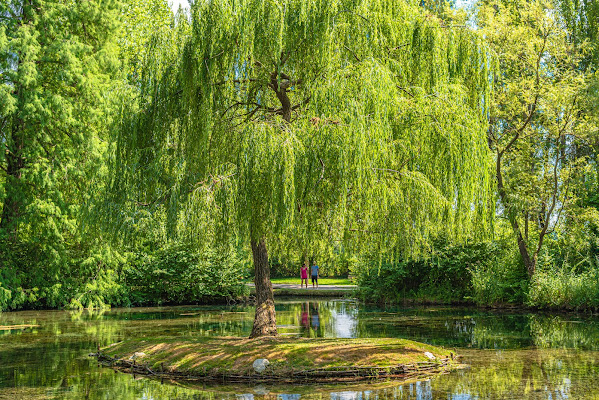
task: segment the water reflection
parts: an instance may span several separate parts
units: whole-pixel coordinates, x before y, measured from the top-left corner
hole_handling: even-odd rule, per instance
[[[102,313],[50,311],[34,311],[0,314],[0,378],[0,398],[133,399],[179,398],[184,399],[278,399],[283,400],[330,399],[480,399],[495,398],[534,399],[599,398],[599,318],[523,313],[498,313],[462,308],[376,308],[345,300],[290,299],[277,302],[277,319],[281,335],[309,337],[400,337],[455,348],[473,368],[426,381],[401,384],[386,382],[356,387],[295,386],[250,388],[246,387],[168,385],[148,379],[138,379],[100,367],[86,355],[95,349],[130,337],[165,335],[197,336],[202,335],[248,336],[252,328],[253,308],[248,306],[219,307],[205,306],[117,309]]]
[[[334,334],[336,333],[333,327],[336,322],[336,314],[333,307],[327,307],[323,315],[324,318],[323,325],[321,325],[320,302],[316,301],[308,301],[300,303],[299,332],[299,336],[306,337],[338,337]],[[287,315],[283,315],[282,317],[279,317],[279,321],[283,320],[284,321],[288,320]],[[331,326],[332,329],[327,330],[323,326]],[[285,327],[289,329],[289,325]]]

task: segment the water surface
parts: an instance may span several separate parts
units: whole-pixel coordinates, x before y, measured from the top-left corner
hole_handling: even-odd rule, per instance
[[[328,386],[317,385],[249,386],[174,384],[122,374],[98,366],[88,354],[98,348],[131,337],[163,335],[183,335],[249,336],[253,320],[253,308],[248,306],[200,306],[115,309],[105,312],[31,311],[0,314],[0,326],[17,325],[34,325],[24,329],[0,330],[0,399],[179,399],[283,400],[316,399],[322,400],[429,399],[599,399],[599,317],[502,312],[450,307],[382,308],[366,306],[347,300],[309,300],[294,298],[277,302],[277,319],[281,335],[312,337],[398,337],[444,346],[462,355],[471,368],[422,382],[401,383],[387,382],[356,386],[352,385]]]

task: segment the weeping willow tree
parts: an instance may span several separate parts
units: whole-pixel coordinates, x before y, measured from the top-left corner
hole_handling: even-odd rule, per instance
[[[478,39],[465,28],[449,26],[432,16],[422,14],[416,4],[396,0],[332,1],[278,0],[195,1],[191,7],[188,25],[168,49],[178,49],[169,56],[162,56],[162,46],[155,46],[140,87],[141,109],[124,117],[119,142],[114,189],[136,205],[164,204],[174,225],[208,215],[251,246],[254,264],[257,305],[251,337],[276,334],[275,312],[268,259],[267,242],[278,235],[294,235],[303,246],[315,237],[339,240],[352,249],[367,248],[377,253],[417,253],[433,235],[444,232],[456,238],[473,229],[483,230],[488,224],[490,190],[489,157],[486,141],[486,119],[492,61]]]

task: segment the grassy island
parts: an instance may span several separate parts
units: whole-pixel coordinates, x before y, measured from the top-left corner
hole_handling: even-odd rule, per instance
[[[460,368],[457,358],[450,351],[437,347],[403,339],[313,339],[282,337],[265,337],[253,339],[232,337],[157,337],[126,340],[100,350],[96,356],[103,364],[126,372],[187,380],[226,380],[230,382],[262,382],[266,381],[293,382],[318,382],[355,381],[377,379],[410,379]],[[253,361],[266,357],[270,363],[262,373],[254,371]]]

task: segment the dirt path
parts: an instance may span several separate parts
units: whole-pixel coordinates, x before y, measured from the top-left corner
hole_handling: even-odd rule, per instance
[[[319,287],[312,287],[312,284],[309,284],[307,290],[305,287],[301,287],[300,284],[272,284],[273,289],[290,289],[305,290],[312,291],[310,290],[319,291],[351,291],[356,289],[358,287],[355,285],[319,285]],[[254,284],[252,283],[247,284],[253,288]]]
[[[313,287],[309,284],[307,289],[314,290],[329,290],[350,291],[355,289],[358,287],[355,285],[320,285],[317,287]],[[300,286],[300,284],[273,284],[273,289],[306,289]]]

